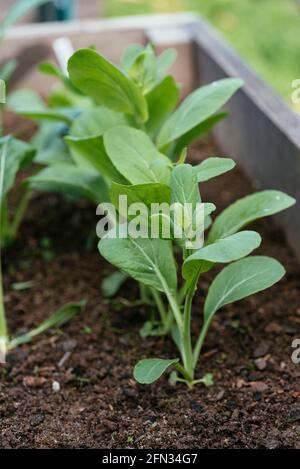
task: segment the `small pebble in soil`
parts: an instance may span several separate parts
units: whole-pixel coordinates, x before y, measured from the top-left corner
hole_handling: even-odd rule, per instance
[[[153,424],[157,421],[157,417],[153,415],[147,417],[147,422],[151,422],[149,423]]]
[[[262,393],[266,391],[268,389],[268,385],[266,383],[259,381],[255,382],[251,382],[251,387],[253,391],[254,392],[258,392]]]
[[[261,372],[257,371],[252,371],[254,372],[250,372],[247,377],[248,381],[257,381],[263,378],[263,374]]]
[[[123,388],[123,393],[125,397],[132,398],[136,398],[138,395],[138,391],[135,389],[130,387],[127,387]]]
[[[43,377],[29,376],[25,376],[23,379],[23,385],[27,386],[25,387],[38,388],[44,386],[47,381],[47,379]]]
[[[29,421],[31,426],[37,426],[41,424],[44,420],[45,418],[44,414],[35,414],[31,416]]]
[[[53,393],[54,392],[59,392],[61,388],[60,383],[57,381],[53,381],[52,386]]]
[[[59,345],[59,347],[65,352],[69,352],[75,349],[77,345],[77,341],[74,339],[69,339],[62,341]]]
[[[264,356],[267,355],[267,354],[269,350],[269,344],[266,342],[262,342],[254,349],[253,354],[253,358],[259,358]]]
[[[300,407],[298,408],[294,408],[296,409],[291,410],[288,416],[287,421],[290,423],[298,421],[300,421]]]
[[[266,369],[267,365],[267,362],[269,357],[267,354],[267,356],[260,358],[254,360],[254,363],[258,370],[262,371]]]

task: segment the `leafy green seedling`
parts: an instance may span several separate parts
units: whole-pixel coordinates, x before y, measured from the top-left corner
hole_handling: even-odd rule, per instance
[[[261,236],[254,231],[242,230],[247,224],[264,216],[268,216],[290,207],[295,203],[294,199],[279,191],[270,190],[256,193],[239,200],[222,212],[213,223],[203,246],[196,249],[187,248],[185,242],[176,243],[181,249],[181,264],[179,272],[173,255],[172,240],[144,238],[112,238],[106,236],[100,240],[99,247],[101,255],[114,265],[149,288],[154,297],[158,297],[167,318],[171,316],[171,333],[178,350],[178,356],[171,359],[154,358],[142,360],[135,366],[134,375],[137,381],[143,384],[149,384],[155,381],[170,367],[175,367],[177,374],[172,373],[172,378],[185,383],[190,387],[200,382],[207,386],[212,384],[212,377],[208,373],[202,378],[196,378],[195,373],[204,341],[215,314],[222,307],[235,301],[240,300],[270,287],[283,277],[284,269],[278,261],[266,256],[249,256],[261,243]],[[173,167],[169,178],[170,200],[173,202],[197,204],[201,200],[198,185],[199,180],[207,180],[226,171],[233,166],[230,162],[213,158],[205,161],[195,168],[187,164],[178,164]],[[209,289],[204,304],[202,326],[197,339],[194,343],[191,336],[192,304],[199,278],[218,264],[229,264],[216,276]],[[183,286],[179,287],[178,274],[182,274]],[[145,195],[144,202],[149,205],[152,195],[148,190],[150,201]]]

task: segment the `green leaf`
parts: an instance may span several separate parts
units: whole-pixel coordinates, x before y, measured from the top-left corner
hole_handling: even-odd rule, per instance
[[[74,85],[87,95],[94,99],[97,104],[104,105],[109,108],[118,112],[123,112],[127,114],[133,114],[139,122],[145,122],[148,118],[148,114],[147,103],[138,87],[117,68],[113,64],[93,50],[89,49],[81,49],[74,54],[69,61],[68,67],[70,78]]]
[[[34,282],[32,281],[29,281],[25,282],[14,282],[12,285],[12,289],[15,291],[22,291],[30,289],[34,286]]]
[[[176,156],[181,152],[183,148],[188,146],[189,144],[198,139],[203,135],[207,133],[219,122],[229,115],[227,114],[229,113],[223,112],[214,115],[190,130],[179,138],[175,144],[173,149],[171,151],[171,157]]]
[[[269,257],[261,256],[254,256],[243,259],[231,264],[223,269],[216,277],[210,287],[204,306],[204,321],[210,321],[215,312],[223,306],[233,302],[247,297],[260,291],[267,289],[280,280],[283,276],[285,271],[282,265],[277,261]]]
[[[147,131],[151,134],[155,134],[170,112],[174,110],[179,100],[180,96],[179,89],[173,77],[171,76],[167,76],[152,89],[146,96],[149,112],[149,119],[146,124]]]
[[[0,163],[1,173],[0,177],[3,181],[2,189],[0,192],[0,203],[2,203],[7,194],[14,184],[17,172],[31,163],[35,154],[35,150],[31,145],[11,137],[0,138]]]
[[[233,78],[226,78],[202,87],[191,93],[173,114],[171,115],[162,128],[158,138],[158,147],[161,148],[185,134],[215,114],[231,97],[243,84],[242,80]]]
[[[15,59],[11,59],[4,64],[0,70],[0,78],[5,81],[8,81],[16,69],[18,64],[16,60]]]
[[[210,373],[206,373],[201,379],[197,380],[197,383],[201,383],[204,384],[205,387],[209,387],[214,385],[213,375]]]
[[[126,71],[128,71],[132,66],[139,54],[144,50],[144,46],[143,46],[139,44],[131,44],[126,48],[121,61],[122,68]]]
[[[177,57],[177,53],[176,49],[169,48],[162,52],[158,58],[157,56],[157,73],[159,77],[162,76],[165,72],[167,70],[172,66],[175,61]]]
[[[182,209],[171,214],[175,225],[179,226],[180,224],[183,230],[182,234],[183,238],[181,239],[177,238],[177,242],[180,246],[187,241],[185,240],[191,240],[195,238],[196,233],[199,233],[199,229],[203,231],[204,227],[196,226],[197,219],[196,214],[197,205],[201,203],[201,200],[196,175],[191,165],[187,164],[182,164],[174,167],[171,175],[171,179],[170,183],[171,187],[171,205],[176,203],[181,204]],[[191,204],[190,206],[185,206],[185,204]],[[188,207],[192,210],[187,210]]]
[[[122,272],[118,271],[117,271],[107,277],[102,281],[101,288],[103,295],[108,298],[111,298],[115,296],[128,277],[128,275]]]
[[[151,204],[156,203],[160,204],[165,203],[169,204],[170,200],[170,190],[169,186],[162,184],[158,183],[154,183],[135,185],[124,185],[112,183],[110,190],[110,198],[112,203],[119,209],[119,195],[127,195],[127,205],[129,206],[135,203],[142,203],[146,205],[151,210]],[[124,216],[128,214],[126,213]]]
[[[127,181],[120,173],[112,163],[105,149],[102,136],[98,136],[86,138],[72,137],[70,136],[65,138],[65,141],[70,148],[72,157],[78,166],[88,169],[96,170],[101,175],[110,179],[108,180],[123,183]]]
[[[152,47],[148,47],[138,54],[128,72],[129,77],[136,83],[138,87],[142,90],[143,94],[147,94],[153,87],[156,81],[157,77],[157,67],[156,58]]]
[[[201,163],[193,168],[196,173],[198,182],[204,182],[229,171],[235,167],[235,163],[232,159],[223,157],[222,158],[216,157],[211,157],[206,159]]]
[[[259,246],[261,242],[261,238],[259,234],[253,231],[243,231],[219,240],[212,244],[207,245],[191,254],[184,262],[182,270],[182,274],[185,279],[188,279],[200,273],[208,270],[212,265],[206,263],[228,263],[242,258],[249,255],[251,252]]]
[[[171,203],[175,203],[177,202],[182,204],[189,203],[193,204],[195,206],[196,204],[201,202],[196,175],[192,166],[188,164],[182,164],[174,167],[171,175],[170,187],[171,185]]]
[[[113,238],[105,237],[100,240],[98,247],[102,256],[113,265],[122,270],[136,280],[152,287],[167,294],[175,294],[177,283],[177,277],[176,268],[171,245],[168,240],[141,238],[134,239],[132,238]]]
[[[9,348],[12,349],[18,346],[32,341],[32,339],[51,328],[56,328],[60,327],[69,321],[77,314],[81,312],[84,308],[86,304],[85,300],[77,303],[70,303],[65,305],[44,321],[40,325],[34,329],[25,334],[18,337],[12,339],[9,344]]]
[[[63,123],[53,123],[45,122],[40,125],[39,129],[34,136],[32,140],[32,144],[36,150],[36,155],[34,159],[34,162],[41,165],[46,165],[60,163],[73,163],[68,149],[62,138],[68,130],[68,126]]]
[[[258,192],[238,200],[223,211],[216,219],[209,234],[208,240],[210,243],[220,238],[223,238],[235,233],[246,225],[254,221],[263,217],[272,215],[290,207],[295,203],[296,200],[282,192],[273,190],[268,190],[264,191]]]
[[[126,125],[127,121],[126,117],[122,114],[118,112],[113,111],[103,106],[99,106],[91,109],[87,109],[82,112],[77,118],[75,118],[70,129],[70,135],[73,136],[83,138],[94,137],[103,135],[106,131],[113,127],[117,125]]]
[[[171,164],[168,158],[164,155],[158,152],[155,146],[147,134],[140,130],[125,126],[117,126],[107,131],[104,135],[104,145],[107,153],[113,164],[122,175],[132,184],[139,184],[156,182],[168,183],[170,172]]]
[[[85,198],[96,204],[109,200],[106,184],[102,177],[93,171],[84,169],[71,164],[63,163],[58,163],[44,169],[35,175],[27,179],[27,182],[31,188],[47,192],[56,192],[69,195],[78,198]]]
[[[9,94],[7,101],[7,107],[11,110],[17,113],[21,109],[25,111],[29,111],[33,108],[38,109],[43,109],[46,107],[44,102],[38,93],[32,90],[28,89],[22,89],[13,92]]]
[[[134,369],[134,376],[135,380],[141,384],[150,384],[154,382],[161,377],[161,376],[166,370],[170,366],[179,362],[178,358],[174,359],[146,359],[139,361],[136,365]]]

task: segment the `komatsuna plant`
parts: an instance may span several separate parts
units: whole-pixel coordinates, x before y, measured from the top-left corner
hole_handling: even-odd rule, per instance
[[[175,58],[175,51],[169,50],[157,57],[150,45],[145,48],[138,45],[132,45],[125,52],[120,69],[92,49],[83,49],[76,52],[69,61],[69,76],[62,78],[77,91],[76,105],[85,98],[85,109],[73,109],[66,117],[72,121],[57,123],[60,116],[66,116],[66,109],[51,110],[51,117],[40,105],[40,111],[19,109],[20,113],[28,117],[49,119],[65,129],[58,138],[48,138],[49,143],[47,151],[37,151],[36,161],[49,163],[47,167],[29,180],[30,187],[37,189],[69,192],[73,195],[85,196],[98,203],[104,200],[104,193],[108,194],[107,199],[114,197],[118,188],[129,188],[133,185],[168,183],[173,165],[184,156],[184,148],[212,128],[215,124],[226,116],[222,109],[224,105],[242,84],[240,79],[224,79],[197,89],[179,105],[179,87],[171,75],[165,75],[166,70]],[[105,287],[109,294],[114,294],[127,275],[114,275],[109,282],[106,278]],[[144,333],[166,333],[171,325],[168,319],[156,328],[147,327]],[[229,159],[223,160],[214,159],[207,164],[219,163],[222,173],[232,167],[233,162]],[[144,298],[154,301],[162,313],[157,295],[149,294],[148,286],[140,288]],[[48,65],[42,69],[60,76],[59,72]],[[53,151],[50,155],[51,139],[58,151]],[[96,181],[91,185],[90,180]]]
[[[174,261],[174,240],[138,237],[114,238],[108,235],[104,236],[99,243],[100,254],[114,265],[148,287],[159,300],[159,304],[166,317],[170,317],[171,333],[177,348],[177,356],[169,359],[151,358],[141,360],[134,369],[134,378],[142,384],[150,384],[156,380],[172,365],[176,371],[172,373],[172,380],[184,382],[190,387],[200,382],[210,384],[211,376],[198,378],[195,374],[202,347],[215,314],[224,306],[270,287],[281,279],[284,274],[284,268],[278,261],[269,257],[250,255],[261,243],[261,237],[256,231],[242,229],[248,224],[262,217],[274,214],[293,205],[295,200],[282,192],[273,190],[266,190],[242,198],[226,209],[216,218],[209,231],[203,246],[192,250],[187,242],[192,241],[188,236],[176,242],[176,246],[181,248],[181,256]],[[201,201],[198,183],[209,179],[223,172],[222,167],[224,162],[208,159],[196,167],[187,164],[178,164],[171,169],[169,181],[163,176],[159,181],[149,183],[134,181],[133,185],[116,188],[119,194],[130,194],[130,200],[142,200],[148,206],[156,199],[159,192],[166,203],[192,204],[194,209]],[[228,264],[214,279],[207,293],[202,318],[202,326],[195,342],[192,341],[191,328],[193,299],[202,276],[218,264]],[[204,229],[210,224],[209,215],[215,208],[213,204],[204,203],[205,224],[195,229]],[[113,154],[112,149],[116,144],[116,140],[111,138],[111,131],[109,135],[108,153]],[[145,159],[148,152],[144,151],[141,158]],[[121,163],[117,166],[122,173]],[[164,175],[164,171],[159,172]]]

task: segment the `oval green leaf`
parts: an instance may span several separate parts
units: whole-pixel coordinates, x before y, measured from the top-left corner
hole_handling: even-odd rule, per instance
[[[216,219],[210,231],[208,240],[210,243],[218,239],[223,238],[235,233],[248,224],[263,217],[272,215],[290,207],[295,204],[295,199],[282,192],[274,190],[267,190],[265,191],[258,192],[238,200],[223,211]]]
[[[141,384],[150,384],[158,380],[168,367],[179,362],[178,358],[174,359],[146,359],[139,361],[136,365],[134,369],[133,375],[137,382]]]
[[[204,321],[210,321],[215,312],[223,306],[233,302],[247,297],[258,292],[266,289],[270,287],[281,279],[285,273],[283,266],[276,260],[272,258],[264,256],[253,256],[235,262],[224,268],[216,277],[210,287],[204,306]]]
[[[145,122],[148,118],[148,114],[147,103],[142,93],[136,85],[114,65],[105,58],[92,49],[79,49],[70,59],[68,65],[68,69],[71,81],[77,88],[91,98],[98,104],[103,105],[115,111],[134,115],[139,122]]]

